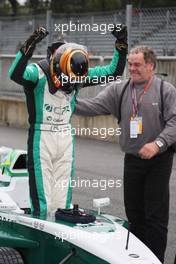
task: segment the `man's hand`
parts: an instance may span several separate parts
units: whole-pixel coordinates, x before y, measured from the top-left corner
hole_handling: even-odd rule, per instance
[[[116,39],[116,48],[121,49],[126,49],[126,50],[128,49],[127,38],[127,26],[121,24],[120,27],[116,27],[118,26],[114,25],[114,30],[113,28],[112,34]]]
[[[23,52],[26,56],[31,57],[35,48],[36,44],[38,43],[48,35],[49,33],[44,27],[40,27],[36,29],[33,33],[25,42],[22,46],[20,50],[22,51],[20,52]]]
[[[144,159],[150,159],[159,153],[159,147],[153,142],[149,143],[148,143],[143,146],[138,153],[141,158]]]

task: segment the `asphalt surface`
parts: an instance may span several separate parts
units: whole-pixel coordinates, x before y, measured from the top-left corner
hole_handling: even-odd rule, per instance
[[[72,183],[73,187],[73,202],[78,203],[81,207],[88,208],[92,208],[92,204],[93,198],[97,198],[110,197],[111,203],[107,208],[103,209],[103,211],[125,218],[125,214],[123,200],[123,154],[120,150],[118,144],[87,139],[76,138],[75,145],[75,178]],[[170,184],[170,217],[169,226],[168,241],[165,259],[165,264],[174,264],[174,257],[176,253],[176,156],[175,154],[173,169]],[[0,146],[7,146],[9,147],[26,149],[27,134],[27,130],[0,126]]]

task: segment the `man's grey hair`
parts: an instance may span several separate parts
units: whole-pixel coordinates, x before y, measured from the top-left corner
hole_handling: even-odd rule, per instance
[[[143,53],[144,59],[145,62],[148,63],[152,63],[154,66],[154,70],[156,67],[157,57],[154,51],[151,47],[147,46],[140,45],[142,46],[137,46],[133,48],[130,50],[130,54],[134,54]]]

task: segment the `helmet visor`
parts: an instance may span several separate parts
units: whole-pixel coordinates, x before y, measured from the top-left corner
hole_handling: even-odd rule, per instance
[[[79,51],[75,51],[74,53],[73,51],[73,54],[70,59],[70,63],[71,73],[72,71],[74,75],[79,76],[85,76],[87,74],[88,68],[88,61],[87,57],[83,52]]]

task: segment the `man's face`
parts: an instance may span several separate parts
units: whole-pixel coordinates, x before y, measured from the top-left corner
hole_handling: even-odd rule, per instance
[[[133,54],[129,54],[128,61],[128,67],[129,71],[132,81],[137,83],[140,82],[148,80],[152,77],[154,70],[154,65],[151,63],[146,63],[144,59],[144,56],[142,52],[138,52],[140,53]]]

